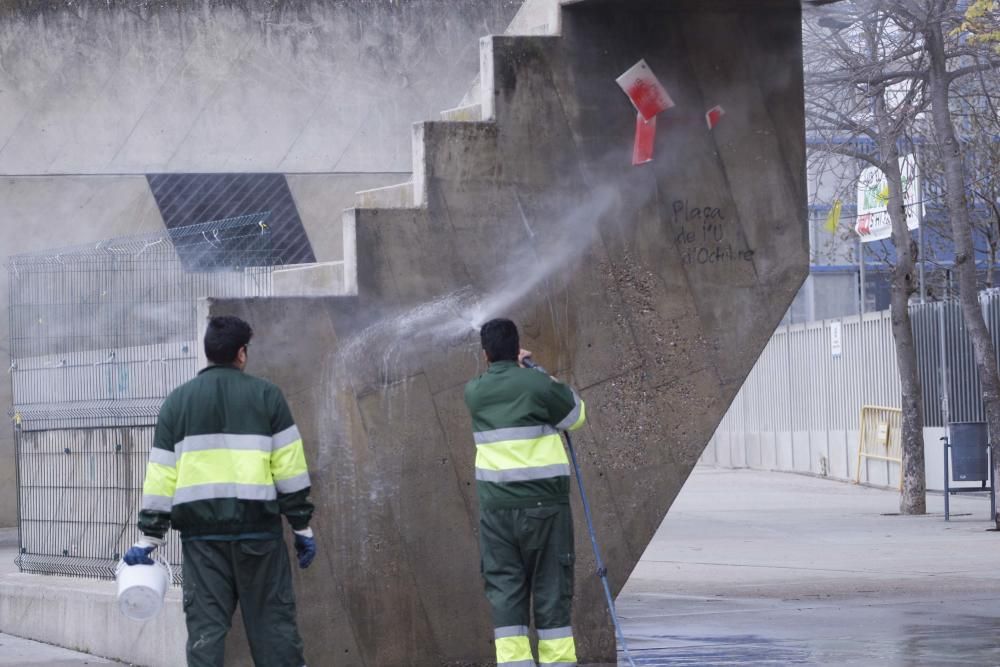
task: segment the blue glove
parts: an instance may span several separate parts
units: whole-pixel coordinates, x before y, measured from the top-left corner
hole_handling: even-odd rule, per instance
[[[308,567],[315,557],[317,549],[316,541],[311,527],[300,531],[294,531],[294,544],[300,569],[304,569]]]
[[[126,564],[130,566],[140,564],[149,565],[153,565],[154,561],[150,557],[150,553],[165,542],[161,539],[145,536],[135,543],[125,554],[123,559]]]

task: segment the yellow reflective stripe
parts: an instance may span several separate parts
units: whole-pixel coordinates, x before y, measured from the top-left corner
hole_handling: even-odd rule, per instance
[[[559,434],[552,434],[533,439],[503,441],[477,445],[476,468],[496,471],[564,464],[569,463]]]
[[[270,467],[270,453],[257,450],[246,450],[217,449],[186,452],[179,456],[177,462],[177,489],[206,484],[273,485]]]
[[[302,439],[298,439],[270,453],[270,467],[272,476],[276,480],[285,480],[300,476],[308,472]]]
[[[583,426],[586,420],[586,407],[585,402],[581,399],[579,403],[579,416],[577,420],[567,429],[570,431],[574,431],[578,429]]]
[[[496,654],[498,666],[511,663],[518,663],[524,661],[533,661],[529,639],[527,635],[521,636],[513,636],[498,638],[495,639]]]
[[[146,474],[143,486],[143,495],[172,497],[176,488],[177,476],[177,471],[175,467],[153,462],[147,462]]]
[[[574,639],[571,635],[570,637],[547,639],[539,639],[538,643],[539,659],[539,666],[547,665],[566,664],[575,664],[577,660],[576,656]]]

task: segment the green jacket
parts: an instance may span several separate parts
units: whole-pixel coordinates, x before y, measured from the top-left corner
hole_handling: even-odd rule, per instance
[[[513,360],[491,363],[487,372],[465,385],[465,400],[471,415],[477,452],[476,461],[477,488],[481,509],[514,508],[566,503],[569,496],[569,463],[559,431],[578,429],[585,421],[585,404],[571,388],[536,370],[522,368]]]
[[[210,366],[170,394],[160,410],[145,478],[139,528],[144,534],[162,538],[171,524],[185,538],[218,539],[281,536],[281,517],[284,513],[294,530],[307,528],[314,508],[309,501],[310,481],[302,441],[284,397],[275,385],[229,366]]]

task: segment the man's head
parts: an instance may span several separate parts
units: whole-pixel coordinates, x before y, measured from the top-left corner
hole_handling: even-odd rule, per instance
[[[511,361],[517,361],[520,348],[519,334],[516,326],[511,320],[499,318],[488,321],[482,325],[480,331],[481,343],[488,362]]]
[[[235,316],[217,316],[209,319],[204,341],[205,354],[209,362],[216,365],[231,365],[241,369],[245,366],[247,358],[247,348],[253,335],[252,329],[248,323]]]

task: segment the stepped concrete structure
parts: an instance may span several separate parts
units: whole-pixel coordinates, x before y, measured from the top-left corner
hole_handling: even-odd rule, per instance
[[[483,370],[475,326],[491,316],[513,317],[538,361],[576,387],[588,404],[589,424],[574,439],[614,591],[620,590],[808,271],[800,2],[789,0],[611,1],[475,3],[484,14],[471,20],[465,10],[435,15],[440,27],[457,20],[466,33],[483,24],[496,34],[479,41],[479,69],[448,76],[434,64],[463,61],[466,45],[449,32],[436,50],[416,46],[438,34],[429,27],[377,71],[423,71],[406,85],[447,88],[441,119],[417,122],[403,140],[411,150],[410,178],[391,122],[373,136],[393,136],[380,163],[339,130],[312,126],[338,114],[317,88],[345,92],[343,85],[302,77],[332,76],[340,56],[313,26],[340,25],[355,48],[377,60],[391,41],[368,45],[359,21],[336,13],[378,5],[394,30],[407,31],[405,10],[421,3],[322,3],[303,0],[243,11],[226,2],[182,3],[175,27],[153,2],[136,13],[100,2],[73,11],[98,34],[131,35],[134,47],[157,26],[190,37],[188,49],[156,65],[170,69],[148,99],[152,109],[197,93],[209,100],[180,133],[167,115],[149,126],[139,112],[128,135],[90,138],[94,149],[67,156],[56,141],[31,152],[18,136],[42,121],[27,108],[0,150],[0,170],[19,174],[7,186],[31,190],[31,220],[38,220],[47,195],[70,210],[95,198],[94,183],[124,192],[110,229],[131,219],[166,225],[169,211],[150,193],[151,173],[283,172],[319,267],[291,267],[312,296],[327,281],[341,281],[327,296],[206,301],[206,313],[243,315],[257,330],[250,370],[283,386],[306,441],[313,473],[320,555],[311,569],[296,573],[300,620],[310,665],[487,665],[493,663],[492,631],[479,573],[471,429],[462,396],[465,382]],[[575,621],[581,664],[615,664],[616,646],[575,491],[577,553]],[[631,166],[637,113],[614,79],[641,58],[656,73],[677,105],[658,116],[654,160]],[[252,92],[262,69],[279,81],[290,104],[265,112]],[[432,118],[422,103],[376,96],[392,114]],[[69,3],[14,3],[61,26]],[[12,44],[45,22],[6,20],[0,44]],[[239,630],[233,635],[227,664],[251,665]],[[125,628],[121,659],[144,643],[142,628]],[[201,49],[230,49],[222,72]],[[713,130],[704,113],[719,104],[727,113]],[[79,184],[82,199],[60,199],[63,184]],[[304,90],[313,103],[311,116],[293,103]],[[70,122],[53,101],[54,128]],[[156,130],[177,131],[173,139],[156,140]],[[161,665],[143,648],[143,661]],[[85,99],[101,98],[99,85]]]
[[[374,665],[491,664],[491,625],[479,578],[472,440],[462,396],[464,383],[483,369],[473,325],[488,316],[511,316],[521,324],[525,344],[546,367],[578,388],[588,405],[589,425],[574,438],[614,590],[620,590],[806,274],[808,256],[798,4],[790,3],[581,3],[562,8],[560,36],[493,36],[481,42],[481,97],[457,119],[415,125],[413,180],[347,213],[345,248],[355,246],[356,295],[343,298],[213,301],[209,312],[239,314],[257,328],[252,368],[285,387],[315,463],[316,526],[321,546],[320,568],[299,575],[301,615],[311,663]],[[615,642],[578,503],[575,623],[582,663],[614,664]],[[654,161],[630,167],[635,112],[614,79],[641,57],[658,74],[677,106],[659,116]],[[717,104],[727,111],[721,123],[710,131],[703,114]]]

